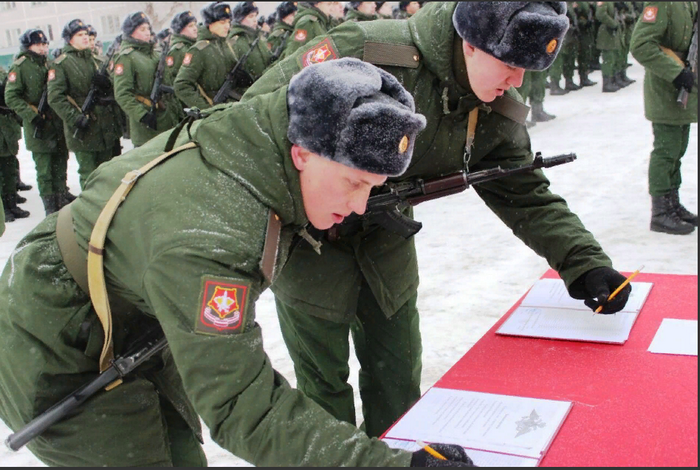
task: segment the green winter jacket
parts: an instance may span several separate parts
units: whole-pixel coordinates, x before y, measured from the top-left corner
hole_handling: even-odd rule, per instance
[[[183,115],[180,104],[173,94],[163,92],[156,109],[157,123],[157,129],[154,130],[139,121],[150,111],[150,97],[160,56],[154,49],[154,44],[127,37],[123,39],[119,52],[114,60],[114,85],[116,101],[129,118],[130,138],[135,146],[140,146],[157,135],[176,126]],[[163,76],[163,86],[172,87],[170,77],[164,69]]]
[[[200,109],[205,109],[211,106],[210,102],[214,97],[224,82],[228,73],[237,62],[234,51],[225,38],[213,34],[207,27],[199,29],[198,40],[186,53],[174,84],[175,93],[178,99],[188,107],[196,107]],[[201,93],[206,93],[206,99]],[[232,97],[229,101],[235,101]]]
[[[21,138],[21,127],[10,109],[5,102],[6,92],[0,100],[0,105],[3,109],[0,112],[0,158],[5,157],[13,157],[17,155],[19,150],[19,146],[18,142]],[[0,66],[0,84],[5,84],[5,88],[9,84],[8,73]]]
[[[370,21],[378,19],[378,15],[368,15],[359,11],[355,9],[349,8],[345,17],[345,21],[353,21],[357,22],[364,21]]]
[[[176,77],[186,53],[189,49],[196,41],[186,36],[179,34],[173,34],[171,40],[169,52],[166,61],[167,70],[169,78],[169,83],[174,83]]]
[[[101,64],[97,60],[89,49],[79,51],[69,44],[62,48],[62,54],[52,63],[48,77],[48,97],[50,105],[63,121],[64,127],[64,132],[69,150],[93,152],[111,150],[120,138],[121,134],[117,104],[98,99],[90,112],[89,126],[83,134],[82,141],[73,137],[77,122],[82,114],[80,109],[89,92],[93,77]]]
[[[285,58],[291,55],[302,46],[318,36],[324,35],[332,28],[331,19],[327,15],[317,8],[312,6],[300,5],[294,19],[293,27],[294,31],[288,39],[284,53],[282,57]]]
[[[401,179],[431,178],[463,170],[468,112],[482,104],[469,88],[461,46],[452,24],[453,3],[429,2],[408,21],[380,20],[369,22],[346,22],[327,36],[311,43],[292,56],[274,65],[244,96],[243,101],[273,91],[299,71],[304,58],[317,47],[324,49],[331,47],[336,56],[362,58],[368,43],[396,44],[416,47],[415,62],[406,66],[381,65],[401,82],[416,100],[416,111],[427,117],[427,128],[418,135],[411,165]],[[385,314],[391,316],[416,293],[419,281],[415,242],[374,226],[366,230],[335,242],[324,239],[320,257],[306,244],[301,244],[291,253],[289,262],[273,287],[274,294],[292,307],[329,320],[348,322],[354,320],[362,278],[366,280]],[[540,170],[481,184],[474,190],[517,236],[557,270],[568,286],[583,273],[597,266],[611,266],[610,260],[576,215],[570,212],[564,199],[548,191],[549,182]],[[510,168],[532,162],[533,155],[525,126],[491,110],[487,102],[479,114],[475,143],[469,162],[470,172],[497,167]],[[507,101],[518,107],[520,98],[516,91],[511,90]]]
[[[615,2],[597,2],[595,17],[601,24],[598,30],[596,41],[596,47],[600,50],[617,50],[620,46],[620,37],[624,25],[615,18]]]
[[[47,58],[28,50],[20,52],[10,69],[10,73],[14,73],[14,80],[7,83],[5,97],[8,106],[14,110],[23,120],[25,147],[32,152],[52,152],[59,146],[59,142],[64,139],[62,122],[58,116],[50,107],[47,102],[43,127],[37,135],[39,139],[34,137],[36,127],[32,120],[38,116],[37,109],[42,95],[47,86],[48,67]]]
[[[644,90],[645,117],[653,123],[679,125],[697,122],[698,93],[696,85],[692,88],[686,109],[682,109],[676,102],[679,91],[672,83],[684,68],[659,47],[664,47],[673,51],[682,59],[686,58],[690,45],[694,22],[697,17],[698,7],[697,2],[645,2],[645,9],[632,34],[630,51],[636,60],[645,67]]]
[[[276,53],[279,59],[284,51],[285,46],[294,30],[292,26],[287,24],[280,20],[276,22],[267,38],[268,47],[272,57]]]
[[[117,293],[137,309],[127,316],[114,311],[115,355],[120,353],[130,335],[155,318],[168,339],[171,372],[182,379],[185,393],[218,445],[257,466],[408,466],[412,453],[391,449],[378,439],[370,439],[355,426],[337,420],[276,373],[263,348],[262,332],[255,320],[255,301],[269,285],[260,268],[270,211],[277,213],[282,223],[274,280],[285,261],[294,235],[308,223],[303,205],[298,174],[290,156],[291,144],[287,139],[287,87],[244,104],[218,107],[219,111],[192,126],[191,133],[199,148],[182,151],[141,177],[119,209],[106,235],[104,265],[109,293]],[[86,355],[74,348],[83,319],[95,317],[87,297],[64,270],[52,231],[57,217],[52,214],[19,244],[0,279],[0,313],[0,415],[13,427],[35,403],[60,398],[55,390],[71,379],[83,380],[96,370],[102,337],[100,323],[94,323],[87,343],[99,345]],[[92,183],[72,206],[75,235],[83,254],[99,213],[126,173],[145,164],[162,153],[168,132],[99,167],[91,178]],[[180,146],[190,138],[184,130],[175,145]],[[220,329],[211,326],[212,316],[221,320]],[[223,291],[230,303],[218,302]],[[182,412],[189,407],[176,402],[176,408]]]
[[[242,68],[249,74],[254,81],[258,79],[270,65],[272,61],[272,55],[267,45],[267,41],[260,31],[239,24],[233,23],[228,36],[230,44],[232,45],[237,60],[240,60],[251,48],[254,41],[260,36],[260,39],[253,50],[250,53],[245,63]],[[248,87],[237,87],[236,90],[242,95]]]

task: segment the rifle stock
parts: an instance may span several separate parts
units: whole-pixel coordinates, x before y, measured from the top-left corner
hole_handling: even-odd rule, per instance
[[[245,64],[250,54],[257,45],[261,37],[259,34],[258,37],[254,40],[249,49],[228,73],[224,82],[219,89],[213,99],[214,105],[226,102],[236,81],[236,75],[240,69],[243,72],[242,68]]]
[[[150,95],[151,106],[150,113],[155,114],[157,109],[157,105],[162,96],[163,92],[167,91],[163,85],[164,74],[166,59],[169,51],[170,37],[167,40],[163,41],[162,48],[155,74],[153,86]],[[171,90],[173,89],[167,86]]]

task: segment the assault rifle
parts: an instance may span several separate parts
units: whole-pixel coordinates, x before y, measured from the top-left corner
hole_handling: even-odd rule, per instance
[[[697,66],[698,56],[698,23],[696,18],[693,29],[693,34],[686,61],[686,69],[690,70],[693,73],[696,83],[698,74]],[[680,89],[676,102],[684,109],[686,109],[690,90],[683,88]]]
[[[81,107],[81,114],[88,117],[96,102],[98,89],[95,76],[93,76],[89,91]],[[109,48],[105,59],[99,69],[95,74],[105,76],[108,67],[113,57],[121,43],[121,35],[119,35],[112,43]],[[72,137],[82,141],[82,129],[76,128]]]
[[[162,96],[163,92],[173,93],[172,87],[167,87],[163,85],[164,73],[166,63],[166,59],[169,51],[170,37],[162,41],[162,48],[158,64],[156,70],[153,86],[149,97],[151,102],[150,113],[155,115],[158,102],[159,102]]]
[[[288,31],[283,34],[283,35],[280,40],[280,43],[278,47],[272,52],[271,63],[277,60],[283,52],[285,48],[287,40],[292,31]]]
[[[462,192],[473,185],[508,176],[531,172],[536,169],[551,167],[574,161],[577,157],[573,153],[544,158],[538,151],[532,163],[511,169],[496,168],[469,173],[463,170],[459,172],[429,180],[417,179],[410,181],[395,183],[387,183],[383,192],[369,197],[365,213],[361,216],[354,214],[346,218],[346,223],[351,224],[360,222],[364,225],[378,225],[402,236],[407,239],[416,234],[422,227],[422,223],[405,216],[402,212],[408,207],[427,201]],[[331,233],[329,237],[333,238],[335,234]]]
[[[213,99],[214,105],[226,102],[230,95],[234,85],[249,86],[253,84],[253,79],[243,68],[250,54],[257,45],[261,37],[259,34],[258,37],[254,40],[249,49],[240,59],[232,69],[228,73],[224,82],[219,89]],[[236,83],[241,79],[246,83]]]
[[[125,356],[112,360],[112,365],[93,380],[77,390],[18,430],[7,438],[5,442],[6,446],[13,451],[17,451],[51,426],[66,417],[94,394],[107,387],[108,390],[121,383],[121,379],[127,375],[147,360],[162,350],[167,346],[167,341],[160,331],[154,334],[153,329],[136,341],[134,347]]]
[[[47,99],[48,89],[49,88],[45,87],[40,98],[37,108],[37,113],[42,119],[46,119],[46,114],[48,110],[48,101]],[[43,128],[46,123],[42,121],[40,125],[35,126],[33,137],[36,139],[43,139]]]

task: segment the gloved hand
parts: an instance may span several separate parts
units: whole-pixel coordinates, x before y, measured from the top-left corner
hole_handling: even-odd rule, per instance
[[[148,113],[141,118],[140,122],[142,123],[154,131],[157,130],[157,117],[155,113],[148,112]]]
[[[446,458],[448,460],[442,460],[433,456],[423,449],[414,452],[410,464],[411,467],[476,467],[472,461],[461,446],[445,444],[430,444],[430,447]]]
[[[607,300],[611,293],[621,284],[625,281],[625,277],[617,271],[609,267],[599,267],[590,270],[583,274],[573,282],[569,288],[569,294],[576,299],[583,299],[585,304],[594,311],[602,304],[604,308],[598,313],[605,314],[611,314],[620,311],[625,305],[631,292],[631,285],[625,286],[609,303]]]
[[[97,88],[104,93],[106,93],[110,91],[112,87],[112,84],[109,77],[106,75],[96,72],[93,77],[93,79]]]
[[[679,90],[683,88],[690,92],[694,84],[694,74],[688,68],[684,68],[681,72],[673,81],[673,85]]]
[[[89,120],[88,116],[83,115],[82,114],[75,124],[75,127],[82,130],[87,128],[89,125]]]
[[[38,114],[32,119],[31,124],[36,127],[41,128],[45,125],[46,121],[42,115]]]

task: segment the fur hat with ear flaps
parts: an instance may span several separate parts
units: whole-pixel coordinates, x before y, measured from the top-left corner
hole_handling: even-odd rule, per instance
[[[416,136],[426,125],[425,117],[415,112],[414,99],[392,75],[368,63],[352,58],[343,58],[309,66],[293,77],[289,85],[287,100],[289,115],[288,137],[291,142],[331,160],[356,169],[387,176],[399,176],[406,170],[410,162]]]
[[[569,27],[565,2],[529,2],[500,1],[496,2],[458,2],[453,15],[453,24],[460,37],[475,47],[493,56],[509,65],[530,70],[544,70],[553,63],[561,47],[563,39]]]

